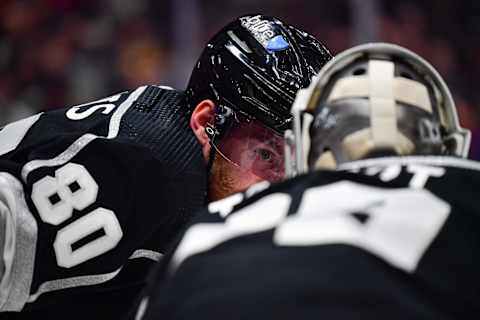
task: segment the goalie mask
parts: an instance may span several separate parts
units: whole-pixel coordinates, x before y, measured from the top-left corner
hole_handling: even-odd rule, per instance
[[[408,155],[451,155],[461,157],[467,157],[470,140],[470,132],[460,127],[456,110],[450,91],[441,77],[431,65],[413,52],[395,45],[383,43],[372,43],[355,47],[338,55],[322,69],[309,88],[298,92],[293,108],[294,118],[294,130],[286,133],[288,140],[287,150],[296,147],[295,158],[287,158],[286,168],[290,175],[305,172],[307,168],[334,168],[345,162],[381,156]]]

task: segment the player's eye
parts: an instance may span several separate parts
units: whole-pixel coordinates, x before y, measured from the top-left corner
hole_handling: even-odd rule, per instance
[[[272,152],[266,149],[259,149],[255,150],[256,153],[258,158],[264,161],[270,161],[272,160],[274,155],[273,154]]]

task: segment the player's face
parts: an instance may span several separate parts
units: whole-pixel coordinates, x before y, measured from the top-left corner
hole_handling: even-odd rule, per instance
[[[217,200],[239,191],[241,191],[258,182],[266,180],[270,182],[275,182],[281,180],[284,176],[284,141],[282,136],[256,121],[250,121],[245,123],[240,123],[236,125],[226,133],[217,146],[217,154],[212,167],[210,179],[210,200]]]

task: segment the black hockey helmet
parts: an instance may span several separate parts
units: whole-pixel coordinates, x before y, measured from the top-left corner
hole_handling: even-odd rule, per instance
[[[448,88],[441,76],[429,63],[411,51],[396,45],[384,43],[371,43],[358,46],[340,53],[322,69],[309,88],[298,93],[293,109],[295,147],[297,152],[296,163],[296,171],[302,173],[308,168],[321,167],[335,168],[345,162],[381,156],[398,155],[451,155],[461,157],[467,157],[470,141],[470,132],[460,127],[454,101]]]
[[[192,73],[186,92],[186,103],[192,111],[199,102],[205,99],[213,100],[216,106],[214,123],[207,129],[213,149],[232,164],[249,171],[269,181],[276,181],[284,177],[283,132],[291,126],[292,117],[290,111],[297,90],[308,86],[312,78],[332,57],[327,48],[311,35],[290,25],[284,23],[275,18],[259,14],[242,16],[227,25],[208,42]]]
[[[227,25],[208,42],[192,72],[186,92],[187,102],[191,110],[203,99],[212,99],[216,104],[218,114],[226,113],[225,107],[236,113],[254,119],[275,130],[282,132],[291,125],[290,109],[297,90],[308,86],[312,77],[331,57],[328,49],[311,35],[290,25],[283,23],[275,18],[258,14],[242,16]]]

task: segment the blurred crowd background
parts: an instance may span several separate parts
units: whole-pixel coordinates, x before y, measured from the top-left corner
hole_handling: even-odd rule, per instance
[[[413,50],[431,62],[445,78],[453,93],[459,110],[462,125],[472,130],[473,136],[471,158],[480,159],[480,93],[477,89],[480,72],[480,25],[480,1],[476,0],[329,0],[97,0],[0,0],[0,125],[37,112],[86,102],[144,84],[155,83],[183,89],[188,81],[189,73],[204,44],[223,25],[239,15],[260,12],[276,16],[313,34],[336,53],[356,44],[371,41],[387,41],[399,44]]]

